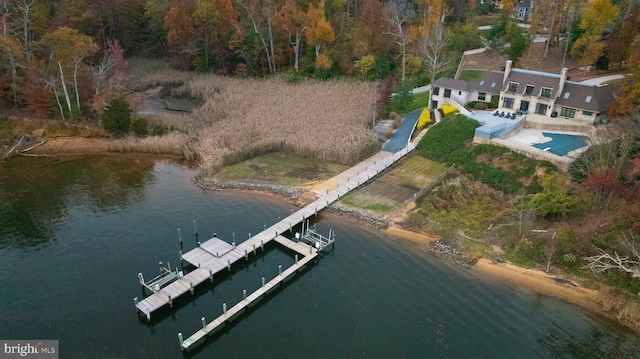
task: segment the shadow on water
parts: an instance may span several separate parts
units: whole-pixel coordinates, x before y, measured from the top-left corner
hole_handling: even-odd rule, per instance
[[[248,306],[241,312],[230,320],[208,335],[202,340],[197,343],[194,348],[188,351],[183,351],[183,358],[190,358],[196,357],[211,344],[223,336],[229,335],[234,328],[243,320],[259,309],[266,305],[291,285],[302,279],[305,274],[318,265],[322,255],[312,260],[306,265],[297,271],[295,275],[288,278],[281,282],[255,302]],[[185,333],[185,339],[192,334]]]
[[[272,253],[280,253],[284,254],[291,259],[292,264],[295,260],[295,252],[287,248],[281,247],[278,243],[270,242],[264,245],[264,251],[258,247],[256,249],[256,255],[250,252],[247,260],[242,259],[231,265],[231,270],[223,270],[213,275],[213,281],[207,280],[194,288],[193,295],[187,292],[173,301],[173,307],[166,305],[154,312],[151,316],[151,320],[149,322],[144,314],[138,312],[139,324],[149,327],[153,333],[154,326],[169,318],[175,318],[176,313],[187,306],[197,306],[197,301],[206,294],[214,294],[217,286],[226,282],[232,282],[235,276],[244,272],[248,272]],[[293,282],[309,269],[315,266],[318,262],[318,257],[298,271],[296,275],[288,278],[276,288],[280,288],[284,283]],[[185,262],[180,266],[186,273],[197,268]],[[142,293],[141,298],[145,298],[152,295],[143,288],[141,288]],[[333,255],[333,248],[321,255]],[[247,296],[251,290],[247,290]],[[284,265],[283,270],[288,266]],[[268,278],[267,282],[273,278]]]
[[[150,158],[121,155],[123,156],[89,157],[67,162],[51,163],[50,161],[27,158],[15,158],[0,165],[0,199],[0,248],[10,247],[27,248],[45,245],[55,239],[55,225],[69,216],[68,209],[69,205],[81,202],[88,202],[89,210],[94,212],[120,208],[143,199],[145,194],[145,187],[153,178],[154,161]]]

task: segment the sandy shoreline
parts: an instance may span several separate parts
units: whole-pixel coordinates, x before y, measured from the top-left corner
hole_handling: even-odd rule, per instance
[[[640,336],[640,328],[619,320],[615,312],[607,311],[597,300],[600,294],[597,290],[586,288],[574,281],[564,278],[560,275],[553,275],[540,270],[520,267],[507,262],[498,263],[486,258],[479,258],[476,264],[472,268],[479,276],[508,283],[520,288],[524,288],[540,294],[556,298],[571,304],[576,305],[604,318],[614,321],[632,330]],[[391,226],[383,231],[385,234],[420,244],[428,244],[439,239],[437,236],[410,231],[396,226]]]

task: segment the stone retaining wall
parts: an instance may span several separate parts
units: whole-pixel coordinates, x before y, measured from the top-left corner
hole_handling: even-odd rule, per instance
[[[195,179],[195,184],[202,189],[211,190],[234,190],[257,191],[275,194],[286,198],[290,203],[298,205],[300,197],[308,191],[298,188],[263,182],[221,181],[205,177],[199,177]],[[360,209],[342,206],[335,203],[326,208],[329,212],[335,214],[352,219],[360,223],[372,226],[379,229],[384,229],[388,227],[388,221],[379,216]]]

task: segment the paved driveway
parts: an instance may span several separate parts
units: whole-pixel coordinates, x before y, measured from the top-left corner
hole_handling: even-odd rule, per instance
[[[584,84],[596,85],[600,85],[610,81],[621,79],[625,77],[625,76],[621,74],[617,74],[615,75],[611,75],[598,77],[590,79],[583,81],[580,82]]]
[[[404,118],[400,126],[395,131],[393,136],[385,143],[382,150],[394,153],[400,151],[406,147],[410,139],[413,130],[415,126],[418,121],[420,115],[423,108],[420,108],[404,116]]]

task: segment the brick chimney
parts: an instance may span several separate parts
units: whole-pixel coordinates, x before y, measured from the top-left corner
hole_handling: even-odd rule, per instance
[[[564,67],[566,68],[563,68],[561,73],[558,91],[557,93],[557,97],[563,96],[562,95],[563,90],[567,79],[568,68]]]
[[[502,87],[504,88],[504,84],[505,84],[508,77],[511,71],[512,66],[512,62],[513,61],[509,60],[505,62],[507,63],[506,64],[504,72]]]

